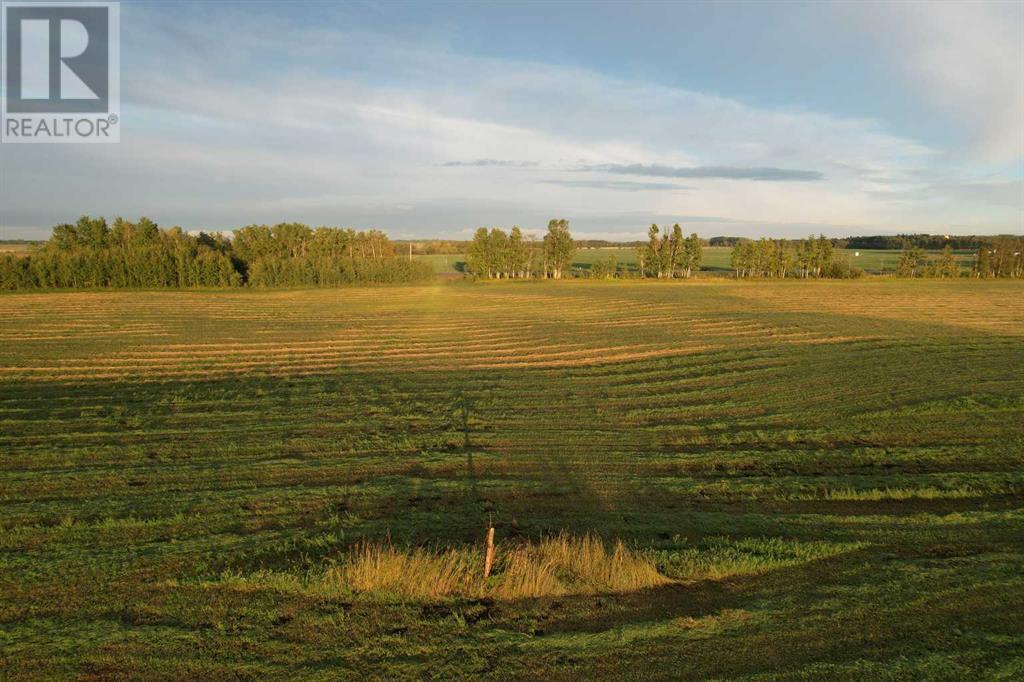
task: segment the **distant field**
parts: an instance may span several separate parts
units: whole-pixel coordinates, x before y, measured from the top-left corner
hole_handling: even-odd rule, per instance
[[[695,282],[595,282],[455,284],[304,291],[101,292],[0,294],[0,678],[420,678],[425,669],[438,679],[1019,679],[1024,671],[1024,287],[1019,281],[865,281],[755,282],[707,279]],[[502,583],[523,551],[565,552],[557,571],[569,571],[581,544],[535,543],[562,532],[627,543],[617,566],[645,561],[656,570],[636,589],[575,578],[573,591],[513,586]],[[497,575],[474,595],[427,597],[416,578],[441,561],[463,561],[476,576],[487,519],[498,527]],[[362,588],[356,573],[360,542],[386,540],[394,587]]]
[[[898,250],[853,250],[847,249],[837,251],[848,258],[851,263],[869,272],[895,272],[902,252]],[[955,251],[955,255],[963,271],[969,271],[973,268],[975,261],[975,251]],[[937,260],[941,255],[941,251],[925,251],[926,259]]]
[[[8,253],[21,254],[27,254],[37,244],[26,244],[14,243],[10,244],[0,243],[0,254]]]
[[[836,252],[846,258],[853,264],[871,273],[895,272],[900,256],[900,250],[845,250],[841,249]],[[578,268],[588,268],[598,261],[604,261],[614,255],[617,263],[635,270],[637,263],[636,250],[631,248],[593,248],[577,250],[573,265]],[[704,272],[728,274],[732,272],[731,261],[732,247],[705,247],[702,268]],[[461,272],[466,257],[458,255],[430,255],[416,257],[430,262],[438,273],[447,273]],[[973,267],[975,256],[974,251],[963,251],[955,253],[963,271],[968,271]],[[926,252],[926,258],[938,259],[940,251]]]
[[[416,259],[428,262],[438,274],[463,273],[466,257],[463,255],[454,254],[448,255],[421,255],[415,256]]]

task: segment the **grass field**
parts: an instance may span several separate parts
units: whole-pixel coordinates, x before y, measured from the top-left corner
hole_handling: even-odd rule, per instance
[[[26,243],[0,243],[0,255],[5,254],[26,255],[37,245]]]
[[[847,259],[854,265],[870,273],[878,274],[895,272],[901,252],[897,250],[851,250],[839,249],[836,253]],[[637,256],[634,248],[591,248],[577,250],[573,263],[574,268],[588,269],[596,262],[605,261],[614,256],[618,265],[634,270],[637,264]],[[730,262],[732,251],[732,247],[704,247],[703,254],[702,270],[706,273],[729,274],[733,272]],[[425,255],[416,257],[428,261],[438,273],[462,273],[466,257],[458,255]],[[956,256],[964,272],[969,272],[974,265],[975,253],[968,251],[956,252]],[[925,252],[928,259],[939,259],[940,252]]]
[[[464,273],[466,256],[457,254],[431,254],[414,256],[418,260],[429,262],[437,274],[459,274]]]
[[[870,281],[748,282],[708,279],[683,283],[582,281],[278,291],[85,292],[0,294],[0,678],[244,678],[711,679],[1022,679],[1024,664],[1024,285],[1000,281]],[[497,527],[498,570],[488,583],[475,578],[488,519]],[[545,569],[533,582],[515,581],[518,562]]]

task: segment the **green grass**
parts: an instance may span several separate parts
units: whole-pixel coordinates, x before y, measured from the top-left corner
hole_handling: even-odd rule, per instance
[[[1024,284],[1010,281],[921,281],[749,282],[710,278],[687,282],[535,282],[281,291],[84,292],[0,294],[0,678],[243,678],[709,679],[1016,679],[1024,672],[1024,362]],[[478,576],[487,521],[497,527],[498,560],[489,582]]]
[[[465,266],[466,256],[459,254],[453,254],[449,255],[439,254],[432,254],[428,255],[420,255],[414,256],[415,259],[427,262],[431,265],[436,273],[441,274],[461,274],[465,272]]]
[[[854,265],[870,273],[892,273],[896,271],[902,251],[896,250],[863,250],[845,249],[836,251],[847,258]],[[961,272],[969,272],[975,264],[975,252],[970,250],[953,252],[961,268]],[[926,261],[938,261],[942,256],[942,251],[924,251]]]

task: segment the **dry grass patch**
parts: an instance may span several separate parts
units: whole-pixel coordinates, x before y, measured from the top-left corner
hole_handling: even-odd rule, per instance
[[[650,558],[628,548],[619,540],[609,549],[599,537],[591,535],[576,537],[562,534],[556,537],[529,544],[499,544],[494,573],[487,580],[482,575],[483,551],[476,548],[451,548],[440,551],[418,548],[404,551],[389,544],[362,544],[354,550],[345,564],[331,569],[324,576],[325,581],[354,592],[414,599],[435,599],[453,596],[477,598],[483,596],[505,599],[634,591],[667,583],[668,579],[661,575]]]

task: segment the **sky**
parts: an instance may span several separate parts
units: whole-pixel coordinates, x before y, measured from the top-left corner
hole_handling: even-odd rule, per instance
[[[1024,233],[1024,2],[517,2],[121,2],[121,142],[117,144],[7,144],[0,146],[0,239],[46,238],[52,226],[84,215],[150,217],[161,225],[211,231],[288,221],[319,225],[383,229],[395,238],[467,238],[481,225],[541,233],[550,218],[568,218],[575,237],[640,240],[651,223],[682,225],[703,235],[798,237],[820,232],[833,236],[922,232],[941,234]]]

